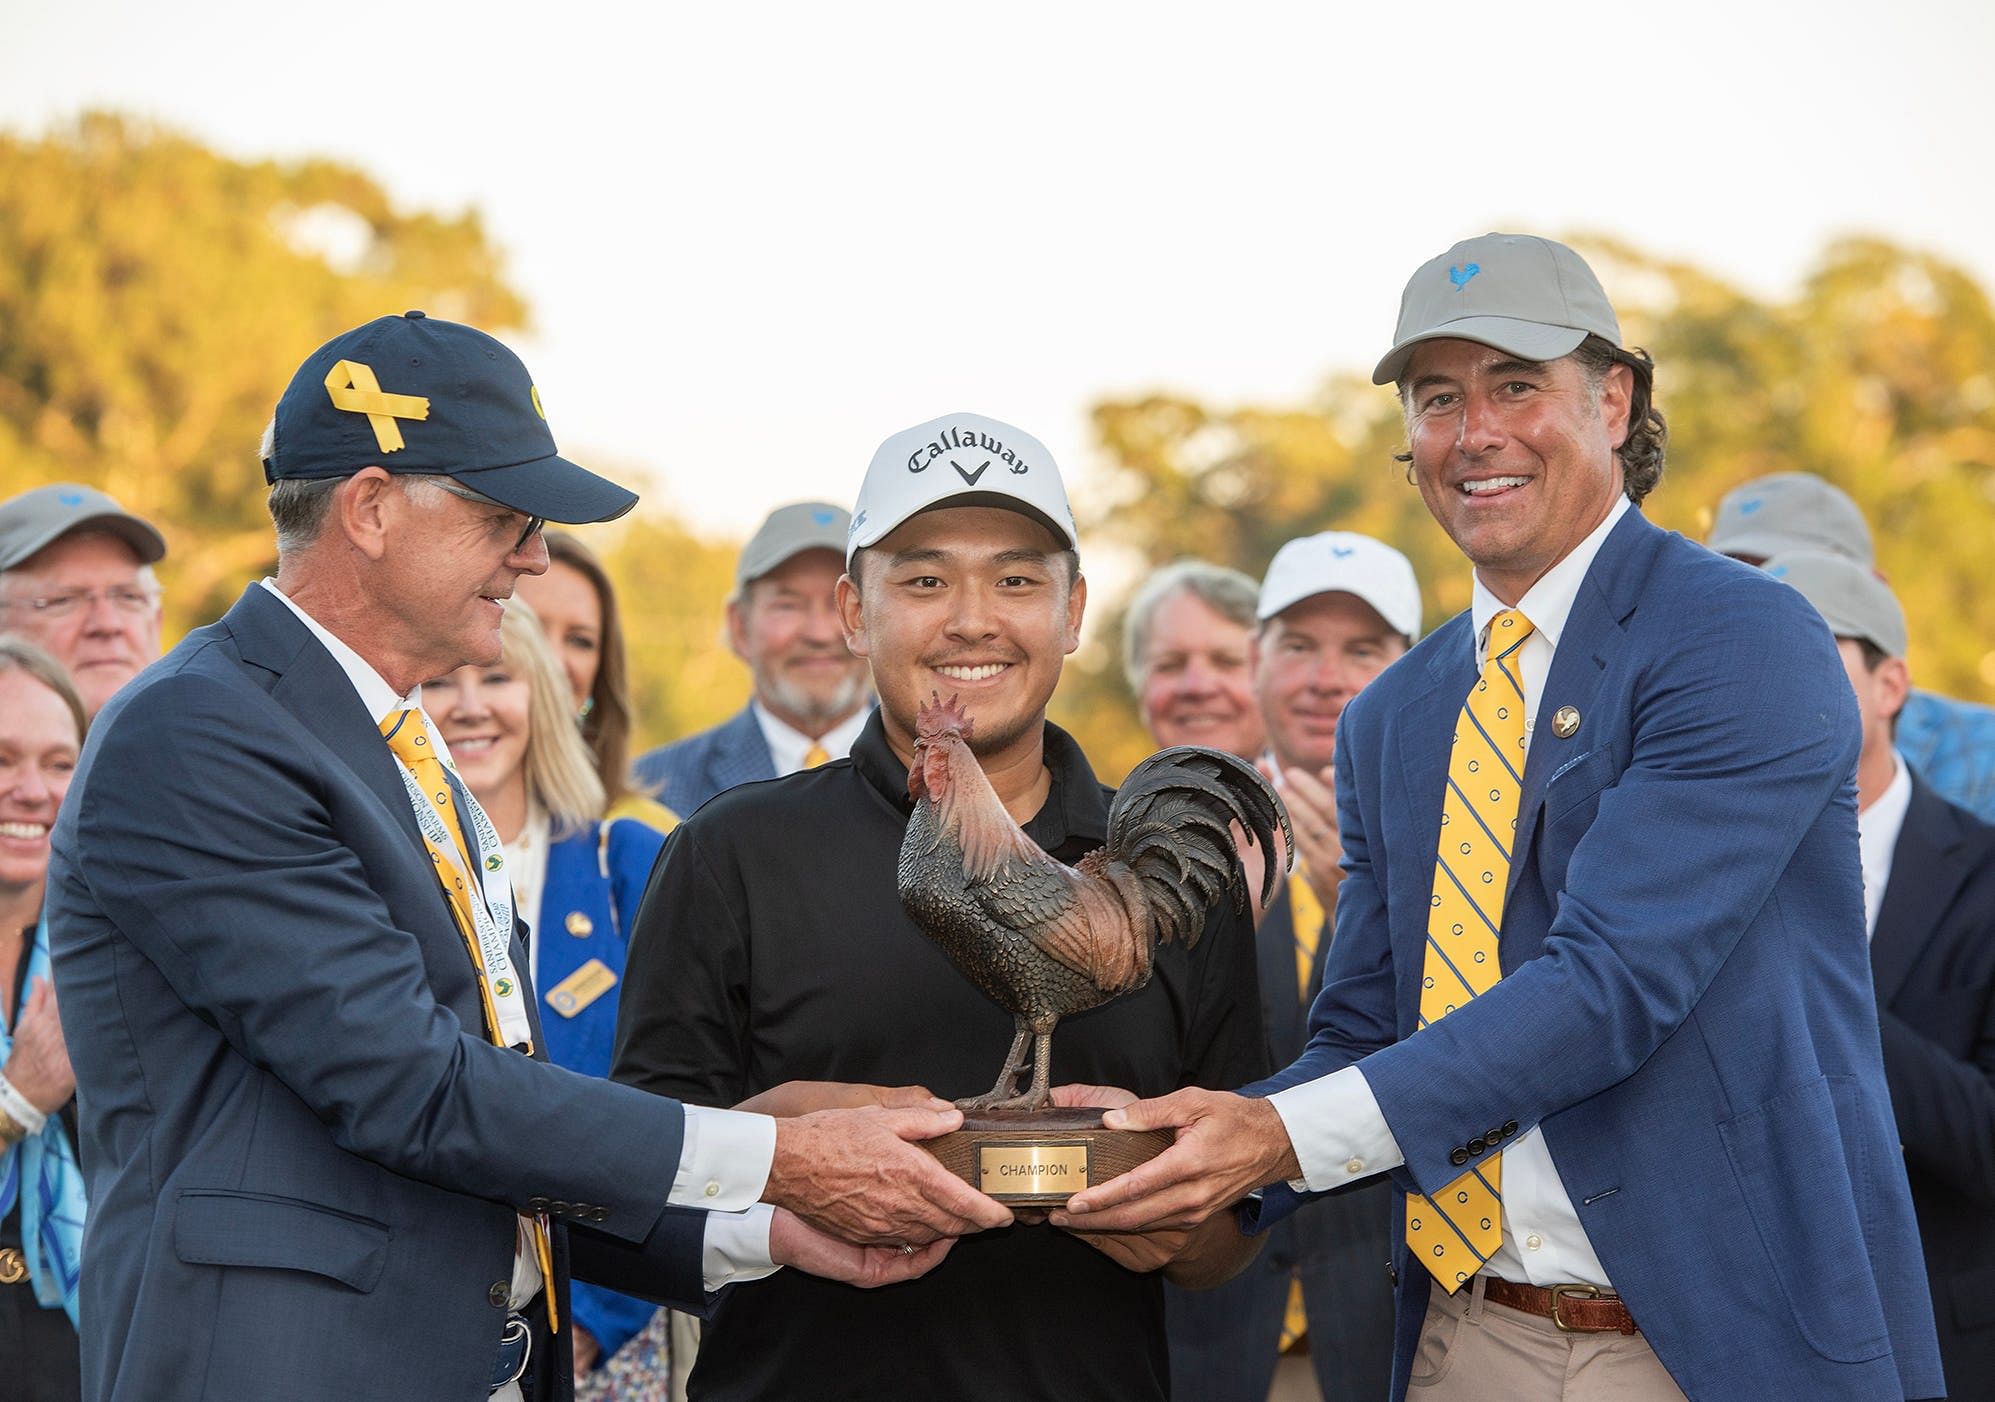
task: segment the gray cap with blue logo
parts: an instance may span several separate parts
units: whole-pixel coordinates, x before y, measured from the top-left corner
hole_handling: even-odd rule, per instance
[[[1415,344],[1436,338],[1476,341],[1528,361],[1543,362],[1570,354],[1592,333],[1620,346],[1619,322],[1597,278],[1579,254],[1561,243],[1534,236],[1493,233],[1460,242],[1419,269],[1405,288],[1393,347],[1376,366],[1372,383],[1384,385],[1401,379]]]

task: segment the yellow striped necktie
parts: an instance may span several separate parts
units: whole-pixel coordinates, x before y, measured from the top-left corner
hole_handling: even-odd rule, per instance
[[[1457,720],[1444,799],[1419,1006],[1419,1026],[1427,1026],[1494,985],[1500,979],[1499,940],[1525,762],[1525,705],[1518,651],[1534,627],[1519,611],[1507,610],[1492,619],[1485,665]],[[1408,1196],[1406,1238],[1414,1254],[1450,1294],[1471,1277],[1501,1245],[1501,1154],[1494,1152],[1435,1194]]]
[[[505,1046],[500,1021],[469,901],[478,899],[466,882],[476,881],[479,864],[473,860],[453,803],[445,770],[428,738],[426,726],[418,710],[407,709],[391,712],[379,725],[391,751],[408,768],[454,844],[456,851],[445,850],[425,836],[424,840],[445,895],[470,956],[485,1015],[487,1035],[494,1045]],[[551,1332],[559,1326],[549,1228],[544,1214],[532,1218],[533,1244],[544,1281],[543,1295]]]
[[[803,757],[803,766],[806,770],[818,767],[828,762],[831,757],[828,751],[819,743],[814,741]]]
[[[1296,957],[1298,996],[1306,1008],[1309,1002],[1309,986],[1321,937],[1327,921],[1327,913],[1310,882],[1303,865],[1299,861],[1289,877],[1288,885],[1292,933]]]

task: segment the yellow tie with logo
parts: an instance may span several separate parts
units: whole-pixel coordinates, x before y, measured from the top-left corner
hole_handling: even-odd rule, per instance
[[[803,757],[803,768],[808,769],[813,769],[828,762],[831,757],[829,753],[821,744],[814,742]]]
[[[468,883],[477,879],[478,863],[473,860],[452,800],[444,767],[430,743],[420,711],[409,709],[389,713],[379,727],[392,752],[407,767],[448,834],[456,850],[448,850],[425,834],[424,841],[474,967],[488,1036],[494,1045],[504,1046],[498,1011],[492,997],[491,982],[478,939],[470,901],[476,898]],[[543,1296],[551,1330],[558,1330],[550,1236],[544,1216],[533,1219],[534,1247],[544,1280]]]
[[[1457,720],[1445,794],[1419,1005],[1419,1026],[1429,1025],[1494,985],[1501,977],[1498,949],[1525,759],[1525,703],[1517,651],[1534,627],[1521,613],[1508,609],[1491,620],[1486,663]],[[1501,1154],[1494,1152],[1435,1194],[1408,1196],[1406,1238],[1413,1253],[1450,1294],[1470,1278],[1501,1245]]]

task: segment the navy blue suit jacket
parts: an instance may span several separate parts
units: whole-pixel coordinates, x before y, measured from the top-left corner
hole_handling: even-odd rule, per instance
[[[1445,1019],[1414,1033],[1452,728],[1476,673],[1470,617],[1458,616],[1398,661],[1351,703],[1338,727],[1337,786],[1346,867],[1332,948],[1304,1057],[1255,1091],[1300,1083],[1360,1061],[1406,1161],[1394,1180],[1434,1193],[1460,1173],[1450,1154],[1538,1125],[1604,1269],[1676,1382],[1692,1399],[1925,1398],[1942,1392],[1930,1304],[1882,1060],[1863,923],[1852,777],[1860,740],[1853,698],[1825,624],[1791,587],[1654,527],[1632,510],[1612,530],[1584,579],[1547,677],[1527,762],[1500,951],[1504,979]],[[1399,1242],[1396,1396],[1403,1395],[1431,1278]],[[1297,1197],[1282,1185],[1267,1192],[1264,1219],[1293,1210]],[[1567,705],[1582,717],[1576,734],[1558,737],[1550,720]]]
[[[1970,1398],[1995,1385],[1995,828],[1940,797],[1914,773],[1912,796],[1898,838],[1871,948],[1886,1068],[1924,1245],[1943,1362],[1952,1396]]]
[[[750,704],[726,722],[643,754],[632,766],[638,785],[682,816],[689,816],[710,798],[740,784],[777,777],[774,762]]]
[[[90,1200],[81,1295],[84,1396],[92,1402],[269,1397],[340,1402],[484,1397],[497,1348],[520,1211],[555,1212],[556,1290],[569,1272],[700,1309],[702,1215],[665,1207],[683,1133],[681,1106],[488,1044],[469,958],[426,854],[393,759],[337,662],[280,601],[254,585],[222,621],[194,633],[122,692],[96,720],[55,833],[48,899],[55,972],[79,1089],[82,1153]],[[540,1372],[537,1399],[568,1396],[566,1329]]]

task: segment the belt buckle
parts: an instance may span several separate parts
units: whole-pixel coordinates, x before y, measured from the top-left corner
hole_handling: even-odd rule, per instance
[[[21,1251],[12,1247],[0,1247],[0,1285],[10,1285],[18,1283],[26,1279],[28,1274],[25,1258]]]
[[[1601,1288],[1588,1284],[1566,1283],[1551,1286],[1551,1318],[1556,1328],[1562,1332],[1583,1332],[1580,1327],[1568,1322],[1562,1317],[1561,1304],[1566,1298],[1595,1299],[1602,1297]]]

